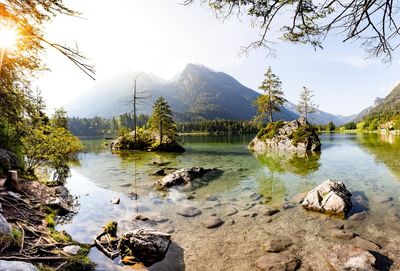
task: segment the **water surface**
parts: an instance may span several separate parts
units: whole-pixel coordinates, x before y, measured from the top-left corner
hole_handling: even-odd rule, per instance
[[[322,154],[307,157],[272,154],[256,157],[247,149],[247,145],[254,135],[210,136],[183,136],[182,142],[187,151],[182,154],[167,154],[144,152],[125,152],[114,154],[100,146],[104,140],[82,140],[87,149],[79,155],[80,164],[72,167],[72,176],[68,179],[67,186],[78,199],[80,212],[68,222],[57,227],[67,231],[77,241],[90,243],[106,222],[112,220],[118,220],[121,232],[140,226],[134,219],[137,214],[152,216],[160,215],[170,218],[169,222],[154,226],[166,230],[174,229],[173,238],[174,242],[167,257],[164,261],[152,266],[150,270],[201,270],[196,261],[196,245],[190,237],[202,227],[196,220],[179,217],[175,212],[180,208],[186,206],[195,206],[205,211],[211,208],[219,214],[221,206],[232,204],[244,208],[250,205],[255,192],[261,194],[263,203],[278,206],[290,201],[294,195],[308,190],[327,179],[337,179],[343,181],[354,196],[359,196],[362,204],[355,204],[352,212],[368,210],[367,222],[383,229],[391,229],[393,224],[381,218],[399,211],[400,171],[400,138],[393,135],[361,134],[331,134],[321,136],[322,146]],[[186,189],[172,189],[167,193],[161,193],[154,188],[154,183],[159,177],[152,175],[162,167],[154,165],[153,161],[170,163],[164,167],[171,171],[175,168],[190,167],[218,168],[224,171],[223,175],[208,184],[193,191]],[[91,253],[92,259],[99,264],[99,270],[121,270],[122,266],[108,259],[94,248]],[[215,231],[221,232],[221,242],[229,239],[229,227],[225,225]],[[221,265],[226,267],[229,262],[244,261],[233,257],[232,252],[228,258],[221,257],[218,261],[227,261]],[[122,199],[120,205],[114,205],[109,201],[116,196]],[[372,231],[366,224],[358,226],[360,232]],[[219,197],[217,202],[206,200],[211,195]],[[201,236],[205,241],[208,232],[206,230]],[[382,202],[390,198],[390,207]],[[208,270],[223,270],[215,266]],[[197,246],[206,246],[207,242],[204,244],[199,241]],[[247,230],[238,226],[238,232]],[[188,201],[189,194],[195,197]]]

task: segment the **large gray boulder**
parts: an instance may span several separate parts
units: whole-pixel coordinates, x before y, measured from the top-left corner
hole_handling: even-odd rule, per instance
[[[268,124],[266,128],[262,129],[250,143],[249,148],[257,154],[261,154],[269,151],[288,152],[295,152],[300,153],[309,152],[317,152],[321,150],[321,145],[317,131],[313,126],[306,122],[304,118],[300,118],[296,120],[285,122],[277,122]]]
[[[310,191],[304,199],[302,203],[302,206],[307,209],[321,212],[345,218],[345,217],[352,207],[351,197],[351,193],[347,190],[345,186],[342,182],[334,180],[327,180]]]
[[[157,181],[156,185],[158,189],[163,189],[168,188],[179,185],[185,185],[190,184],[193,180],[200,179],[206,182],[208,180],[207,176],[211,178],[216,176],[221,173],[221,170],[215,169],[207,169],[200,167],[191,167],[193,168],[181,169],[177,170],[167,175],[158,181]]]
[[[118,245],[118,249],[122,258],[135,258],[139,262],[141,262],[147,266],[149,266],[164,259],[169,247],[171,235],[152,229],[138,229],[126,233],[122,235],[119,241]]]
[[[0,260],[0,271],[39,271],[39,269],[32,264],[30,263],[18,261],[10,261]]]

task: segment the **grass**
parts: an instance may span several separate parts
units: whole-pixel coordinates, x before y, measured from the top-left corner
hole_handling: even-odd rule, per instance
[[[317,133],[317,129],[314,126],[307,124],[306,125],[302,125],[297,128],[289,137],[292,141],[292,142],[295,146],[300,143],[305,143],[307,139]]]

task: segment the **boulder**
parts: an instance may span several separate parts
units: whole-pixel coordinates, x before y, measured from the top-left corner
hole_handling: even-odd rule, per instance
[[[327,180],[310,191],[302,202],[302,206],[307,209],[321,212],[338,216],[339,217],[344,218],[350,210],[352,206],[351,197],[351,193],[347,190],[345,186],[342,182],[334,180]]]
[[[313,126],[306,122],[304,118],[300,118],[296,120],[285,122],[277,122],[268,124],[268,126],[260,131],[254,139],[249,143],[249,148],[256,153],[264,153],[268,151],[300,152],[302,153],[310,151],[313,152],[319,152],[321,149],[321,145],[317,131]]]
[[[300,260],[292,256],[288,256],[284,254],[278,253],[269,253],[257,259],[256,264],[255,262],[256,267],[262,270],[269,271],[293,271],[298,270],[301,264]]]
[[[332,268],[334,270],[340,271],[345,270],[354,270],[371,271],[375,271],[374,265],[376,260],[373,254],[368,251],[351,245],[346,245],[342,244],[340,245],[336,245],[331,249],[329,249],[328,254],[324,256],[327,262]]]
[[[213,173],[213,177],[216,173],[221,173],[221,170],[215,169],[205,169],[201,167],[193,167],[191,168],[185,169],[181,169],[174,171],[174,172],[167,175],[157,182],[156,185],[158,189],[163,189],[178,185],[185,185],[190,184],[193,180],[208,177],[205,175]]]
[[[39,271],[39,269],[32,264],[30,263],[19,261],[10,261],[0,260],[0,271]]]
[[[119,241],[118,245],[118,249],[122,258],[129,257],[133,257],[147,266],[149,266],[164,259],[169,247],[171,235],[152,229],[138,229],[126,233],[122,235]]]
[[[58,214],[60,215],[64,215],[69,213],[73,211],[67,202],[60,198],[50,198],[46,199],[44,204],[52,209],[57,210]]]

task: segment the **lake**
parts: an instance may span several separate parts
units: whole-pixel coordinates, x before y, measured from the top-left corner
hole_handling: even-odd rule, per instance
[[[321,154],[307,157],[272,154],[256,157],[246,148],[254,135],[200,136],[183,136],[181,140],[187,152],[181,154],[168,154],[144,152],[125,152],[114,154],[102,147],[103,140],[82,140],[86,150],[79,155],[79,164],[72,167],[67,186],[77,199],[79,211],[71,220],[57,226],[57,230],[66,230],[76,241],[90,243],[108,221],[117,219],[120,232],[144,226],[150,226],[172,233],[172,244],[165,260],[152,266],[148,270],[255,270],[254,261],[263,254],[262,245],[269,236],[288,235],[295,240],[292,253],[303,260],[302,266],[320,270],[325,269],[321,256],[336,242],[326,237],[327,226],[340,223],[360,235],[381,245],[383,254],[391,260],[391,270],[400,270],[399,237],[397,233],[400,228],[400,137],[392,135],[364,134],[325,134],[321,136],[322,148]],[[290,203],[293,196],[311,189],[327,179],[341,180],[352,193],[354,206],[351,213],[367,211],[367,218],[362,221],[340,220],[304,210]],[[220,168],[224,173],[220,177],[197,189],[172,189],[168,192],[158,192],[153,185],[158,177],[152,175],[162,167],[154,165],[153,161],[169,163],[165,167],[170,169],[188,167]],[[280,208],[280,212],[271,219],[264,217],[229,216],[224,213],[227,208],[233,206],[240,211],[249,209],[255,202],[259,202]],[[91,259],[98,264],[98,270],[126,270],[117,260],[112,261],[94,248],[90,254]],[[201,225],[202,219],[211,215],[216,215],[226,222],[218,229],[207,229]],[[202,214],[194,218],[184,218],[175,213],[184,206],[193,206],[202,210]],[[150,217],[163,216],[170,220],[162,223],[134,221],[138,213]],[[112,197],[118,197],[122,200],[118,206],[111,203]]]

